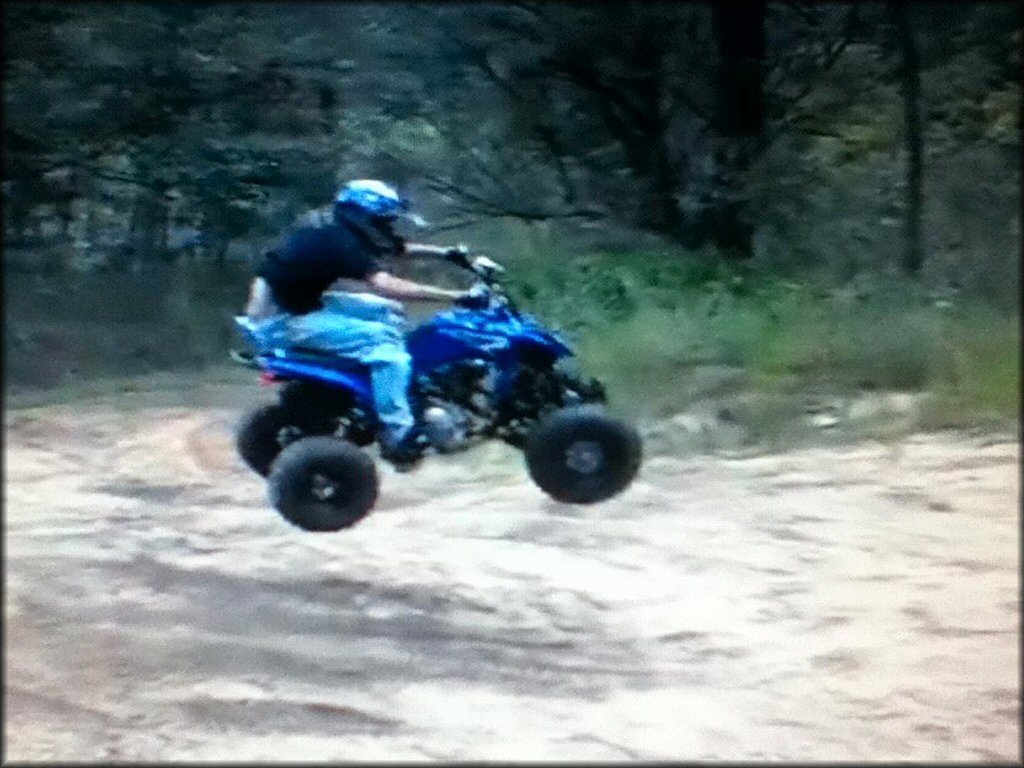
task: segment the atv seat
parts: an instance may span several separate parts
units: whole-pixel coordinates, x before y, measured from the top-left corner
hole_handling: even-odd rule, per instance
[[[349,358],[339,357],[327,351],[312,348],[295,346],[287,348],[283,357],[277,359],[315,365],[348,372],[354,372],[365,370],[366,365],[358,361]]]

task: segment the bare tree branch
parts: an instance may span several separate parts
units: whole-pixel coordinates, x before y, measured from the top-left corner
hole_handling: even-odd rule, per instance
[[[812,6],[808,3],[794,1],[783,3],[784,7],[792,11],[811,26],[817,28],[821,26],[821,21],[820,17],[816,15]]]
[[[558,176],[563,189],[563,198],[566,203],[576,202],[578,194],[565,161],[566,152],[554,128],[537,119],[530,122],[531,130],[539,144],[545,148],[555,163]],[[514,88],[512,84],[498,72],[491,62],[489,50],[484,46],[470,43],[446,31],[445,35],[447,39],[457,46],[469,62],[475,66],[514,103],[522,104],[524,100],[523,94]]]
[[[830,44],[827,44],[825,50],[816,63],[819,75],[828,73],[841,57],[853,39],[853,34],[859,20],[858,7],[854,5],[849,8],[844,21],[843,28],[838,38]],[[799,105],[819,84],[819,80],[815,78],[810,78],[801,89],[791,96],[785,98],[790,110]]]

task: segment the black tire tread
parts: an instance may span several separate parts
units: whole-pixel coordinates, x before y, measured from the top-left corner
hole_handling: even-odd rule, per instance
[[[306,437],[288,445],[280,454],[274,463],[268,480],[268,489],[271,503],[285,519],[303,530],[324,532],[335,531],[350,527],[365,517],[373,507],[379,490],[379,481],[375,464],[369,455],[352,444],[334,437]],[[312,476],[315,472],[328,473],[335,478],[342,478],[352,490],[341,504],[317,500],[309,494],[308,489]]]
[[[254,471],[265,478],[269,474],[271,466],[281,449],[277,441],[277,435],[282,428],[288,425],[288,417],[286,412],[280,405],[272,403],[256,407],[245,414],[240,421],[236,433],[236,448],[243,461]]]
[[[639,435],[633,427],[607,416],[599,405],[583,405],[560,409],[540,421],[531,432],[525,445],[525,456],[530,477],[544,492],[559,501],[577,504],[595,503],[613,497],[629,486],[639,469],[642,458],[642,445]],[[564,451],[575,441],[581,439],[598,440],[610,454],[607,459],[610,470],[584,479],[564,465]]]

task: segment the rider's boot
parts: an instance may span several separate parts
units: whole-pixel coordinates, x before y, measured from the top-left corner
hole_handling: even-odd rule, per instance
[[[429,440],[419,428],[413,428],[396,438],[386,434],[379,437],[381,456],[388,461],[400,472],[406,472],[414,468],[422,458],[429,444]]]

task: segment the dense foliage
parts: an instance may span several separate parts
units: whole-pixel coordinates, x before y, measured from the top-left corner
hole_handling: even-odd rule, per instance
[[[864,267],[976,261],[977,269],[1006,268],[1017,232],[1021,8],[1014,4],[768,3],[752,1],[724,4],[627,3],[604,5],[517,2],[488,4],[9,3],[5,5],[4,150],[5,234],[8,245],[67,244],[58,262],[121,263],[180,255],[184,249],[217,258],[272,236],[304,209],[324,204],[340,176],[387,176],[416,189],[443,229],[497,218],[603,233],[644,232],[728,258],[758,257],[855,272]]]
[[[651,382],[707,358],[772,378],[830,376],[886,387],[921,387],[993,373],[970,391],[996,391],[1004,411],[1017,384],[1013,320],[1019,284],[1022,5],[1014,3],[799,2],[447,3],[73,3],[12,1],[4,4],[3,210],[5,267],[21,269],[23,282],[54,273],[57,287],[86,286],[90,273],[126,274],[150,275],[144,287],[122,280],[122,301],[61,299],[69,317],[61,330],[31,332],[28,318],[56,310],[56,298],[20,293],[8,342],[24,352],[25,380],[32,348],[58,378],[80,365],[85,348],[104,361],[123,353],[159,368],[182,362],[180,356],[221,357],[251,259],[309,211],[325,205],[342,178],[385,177],[407,188],[433,225],[426,238],[467,240],[514,264],[514,287],[530,307],[582,336],[584,355],[603,369],[637,370],[638,355]],[[135,306],[158,326],[135,339],[107,316]],[[157,342],[165,333],[187,341],[178,348]],[[71,331],[106,316],[104,330]],[[70,346],[80,362],[57,364]],[[961,311],[957,295],[982,308]],[[819,295],[810,283],[840,290]]]

